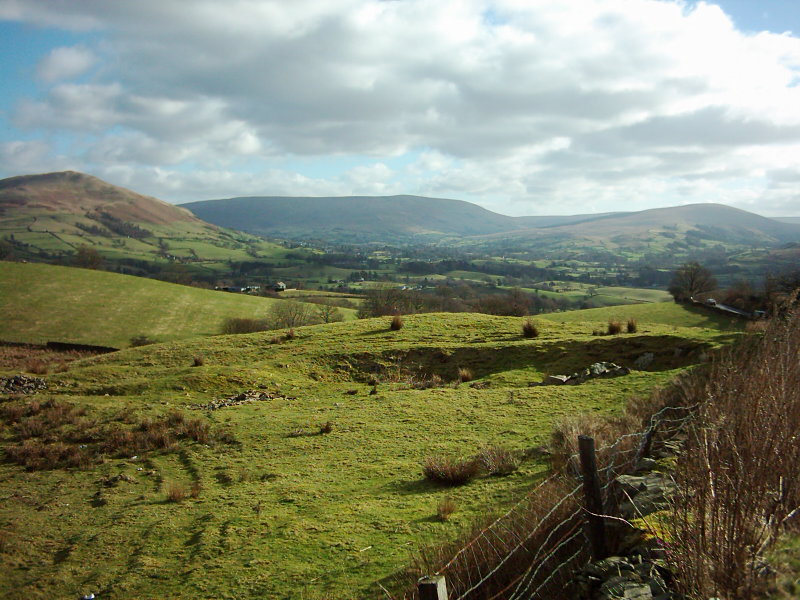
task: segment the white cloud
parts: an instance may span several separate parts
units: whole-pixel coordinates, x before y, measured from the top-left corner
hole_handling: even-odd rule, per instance
[[[37,68],[38,77],[47,82],[53,82],[65,79],[71,79],[83,74],[95,63],[96,57],[89,49],[78,47],[60,47],[53,50],[40,62]]]
[[[57,4],[0,0],[0,16],[35,23],[101,31],[105,41],[93,48],[58,48],[39,64],[39,77],[54,84],[44,97],[24,100],[14,120],[20,128],[50,132],[67,130],[84,136],[76,147],[94,172],[127,172],[132,186],[164,184],[166,199],[197,199],[196,190],[226,189],[231,194],[256,193],[429,193],[478,200],[494,209],[517,214],[642,208],[679,201],[726,201],[784,214],[795,201],[776,173],[800,173],[800,67],[800,39],[787,34],[744,34],[715,4],[648,0],[405,0],[397,3],[374,0],[236,0],[224,3],[198,0],[189,12],[178,0],[141,0],[135,4],[97,0]],[[363,157],[363,165],[324,179],[281,170],[286,158],[301,156],[308,165],[330,156]],[[422,157],[404,169],[386,167],[390,160],[411,152]],[[71,81],[96,63],[103,66],[90,84]]]

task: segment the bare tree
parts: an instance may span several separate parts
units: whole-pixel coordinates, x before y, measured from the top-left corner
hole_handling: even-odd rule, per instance
[[[717,289],[717,281],[709,270],[696,262],[686,262],[674,272],[668,290],[676,302],[684,302],[697,295]]]
[[[319,322],[313,313],[311,304],[290,300],[281,300],[274,303],[270,308],[267,315],[267,319],[270,329],[291,328],[312,324]]]
[[[337,322],[343,320],[343,316],[341,310],[337,307],[326,304],[319,304],[316,309],[317,315],[323,323]]]

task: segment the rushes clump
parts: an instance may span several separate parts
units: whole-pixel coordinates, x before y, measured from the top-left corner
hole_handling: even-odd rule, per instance
[[[172,482],[166,485],[166,491],[167,501],[177,503],[182,501],[190,495],[189,491],[183,484]]]
[[[437,517],[440,521],[445,522],[449,520],[451,516],[457,509],[457,505],[453,499],[449,497],[445,497],[439,504],[437,510]]]
[[[463,383],[469,382],[473,380],[474,376],[472,371],[468,368],[458,368],[458,380]]]
[[[525,338],[534,338],[539,336],[539,330],[535,323],[529,319],[527,319],[523,322],[522,329],[522,333]]]
[[[636,319],[633,318],[629,318],[627,322],[627,333],[636,333],[638,330],[638,325]]]
[[[620,321],[616,321],[612,320],[613,321],[609,321],[607,331],[609,335],[616,335],[622,333],[622,324]]]
[[[402,317],[397,313],[392,319],[390,326],[390,330],[397,331],[401,329],[404,325]]]
[[[488,446],[481,449],[476,458],[488,475],[506,476],[516,471],[519,467],[519,462],[515,455],[505,447],[499,446]]]
[[[425,458],[422,464],[423,472],[424,477],[428,480],[437,483],[450,486],[455,486],[462,485],[467,483],[477,476],[480,470],[480,463],[473,458],[466,459],[462,458],[456,458],[438,455],[434,455]]]

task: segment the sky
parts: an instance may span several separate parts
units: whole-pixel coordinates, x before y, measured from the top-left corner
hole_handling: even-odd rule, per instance
[[[248,195],[328,196],[409,194],[463,199],[507,215],[555,215],[643,209],[715,201],[769,216],[800,216],[800,2],[793,0],[267,0],[0,0],[0,177],[65,170],[78,170],[174,203]]]

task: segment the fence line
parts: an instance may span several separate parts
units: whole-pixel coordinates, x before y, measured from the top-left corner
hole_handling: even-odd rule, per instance
[[[587,564],[591,556],[584,526],[586,513],[579,493],[583,484],[573,487],[575,479],[568,473],[579,454],[574,454],[568,458],[566,473],[557,473],[547,477],[504,513],[472,536],[434,575],[446,577],[450,600],[495,600],[506,597],[510,600],[551,600],[558,597],[570,597],[570,583],[575,572]],[[611,443],[596,450],[598,462],[604,466],[597,471],[603,482],[601,489],[605,506],[605,514],[614,514],[619,500],[613,493],[612,484],[617,476],[634,470],[645,442],[650,443],[655,436],[663,441],[672,438],[692,416],[699,403],[691,406],[664,407],[649,418],[647,428],[643,431],[621,435]],[[512,595],[504,596],[513,587]],[[551,507],[542,514],[545,505]]]

